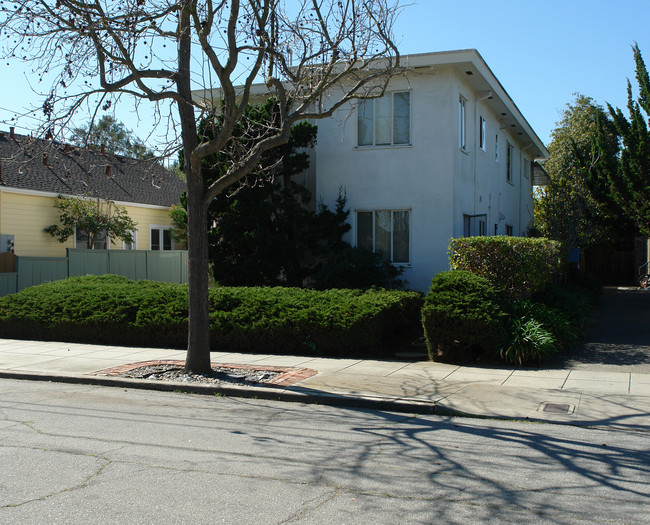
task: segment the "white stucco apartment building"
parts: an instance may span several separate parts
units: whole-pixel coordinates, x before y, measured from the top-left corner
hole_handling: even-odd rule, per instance
[[[478,52],[471,49],[400,56],[407,72],[392,78],[383,98],[351,102],[330,118],[317,121],[318,135],[310,169],[302,181],[312,192],[315,200],[334,208],[340,190],[345,191],[352,227],[347,240],[353,245],[379,251],[393,263],[404,267],[403,277],[411,289],[427,291],[434,274],[449,269],[447,249],[451,238],[472,235],[526,235],[533,219],[532,187],[534,178],[539,185],[546,174],[536,161],[548,158],[548,151]],[[216,90],[194,92],[197,100],[218,100],[220,92]],[[260,103],[268,94],[265,85],[254,86],[253,99]]]
[[[449,269],[447,249],[451,237],[472,235],[526,235],[533,218],[532,186],[534,178],[543,175],[535,161],[547,158],[549,153],[476,49],[402,56],[402,64],[409,67],[408,72],[392,79],[383,98],[365,101],[343,108],[332,118],[318,122],[318,139],[314,157],[316,198],[333,208],[341,187],[345,190],[352,228],[348,240],[354,245],[380,251],[395,264],[405,266],[403,277],[412,289],[427,290],[434,274]]]

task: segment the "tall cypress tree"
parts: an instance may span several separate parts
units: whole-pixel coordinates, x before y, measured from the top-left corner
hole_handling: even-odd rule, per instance
[[[610,175],[609,180],[613,198],[643,235],[650,237],[650,132],[648,126],[650,114],[650,79],[639,48],[636,43],[633,48],[636,67],[636,77],[639,89],[639,95],[636,101],[633,96],[631,82],[627,82],[629,120],[619,108],[608,107],[621,140],[621,156],[618,170]]]

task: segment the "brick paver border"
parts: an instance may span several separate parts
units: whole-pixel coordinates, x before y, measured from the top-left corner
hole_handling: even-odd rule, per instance
[[[279,373],[280,374],[270,381],[258,384],[258,386],[286,387],[294,385],[299,382],[310,377],[317,374],[317,370],[305,368],[282,367],[262,365],[249,365],[229,363],[216,363],[212,362],[211,367],[220,367],[238,370],[270,371]],[[185,362],[180,360],[153,360],[126,364],[89,373],[86,375],[105,376],[114,377],[140,367],[148,366],[163,365],[184,366]]]

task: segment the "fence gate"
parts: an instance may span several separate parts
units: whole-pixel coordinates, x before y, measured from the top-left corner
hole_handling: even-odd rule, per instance
[[[0,253],[0,273],[12,273],[16,271],[16,255],[13,253],[6,252],[4,253]]]

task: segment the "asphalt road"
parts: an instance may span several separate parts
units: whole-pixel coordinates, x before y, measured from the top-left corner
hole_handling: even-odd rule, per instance
[[[450,523],[650,523],[650,456],[647,433],[605,430],[522,422],[399,415],[387,413],[265,401],[1,379],[0,384],[0,524],[194,523],[307,524]]]

